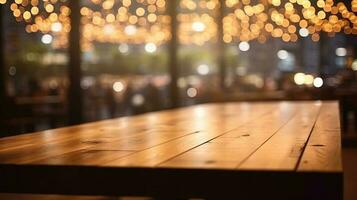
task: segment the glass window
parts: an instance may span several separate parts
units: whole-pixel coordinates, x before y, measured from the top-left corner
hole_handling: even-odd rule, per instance
[[[46,129],[66,125],[66,101],[67,79],[66,75],[68,60],[67,54],[69,25],[69,9],[65,0],[55,3],[51,1],[8,1],[6,6],[3,7],[4,23],[2,29],[5,39],[4,43],[5,53],[6,89],[7,100],[6,125],[10,132],[28,132],[41,129]]]
[[[178,50],[179,74],[178,85],[180,93],[180,100],[182,105],[187,105],[211,101],[217,96],[213,93],[219,92],[219,73],[218,58],[219,52],[217,51],[218,35],[217,18],[220,5],[218,0],[203,1],[197,0],[179,0],[178,23],[178,37],[179,43]]]
[[[150,111],[154,111],[170,107],[168,86],[170,79],[168,72],[168,53],[167,46],[171,37],[170,28],[170,18],[167,13],[167,5],[165,0],[147,1],[132,1],[128,0],[118,1],[93,1],[82,1],[81,16],[82,14],[82,39],[81,43],[83,56],[82,59],[82,68],[83,72],[82,87],[84,91],[84,97],[85,117],[87,121],[119,116],[137,114]]]

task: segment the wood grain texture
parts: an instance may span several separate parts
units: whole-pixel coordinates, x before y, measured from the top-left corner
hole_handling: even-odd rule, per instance
[[[87,157],[89,150],[94,151],[143,151],[161,145],[169,146],[166,142],[182,143],[183,137],[188,138],[193,138],[198,145],[205,142],[204,138],[212,139],[212,136],[220,135],[225,131],[229,130],[248,120],[256,118],[263,114],[271,111],[275,105],[271,104],[256,104],[252,105],[251,104],[232,104],[218,105],[212,104],[156,113],[133,117],[128,117],[72,127],[46,131],[38,133],[0,139],[0,162],[9,164],[38,163],[44,164],[53,162],[56,157],[71,155],[71,152],[82,152],[84,157]],[[165,159],[176,155],[167,151]],[[181,149],[180,153],[194,147],[195,146],[186,146],[189,148]],[[199,131],[210,131],[211,135]],[[202,134],[202,140],[196,136]],[[119,158],[113,154],[113,160]],[[81,158],[76,165],[80,165]],[[73,162],[61,164],[75,164]],[[79,157],[78,153],[74,156]],[[135,154],[133,158],[139,155]],[[160,162],[164,160],[158,160]]]
[[[304,152],[302,156],[301,161],[296,171],[302,172],[307,171],[330,172],[342,172],[341,139],[340,120],[337,103],[324,103],[322,107],[322,111],[318,118],[315,126],[313,130]]]
[[[245,159],[256,150],[274,134],[278,130],[294,116],[297,108],[294,104],[281,103],[274,110],[259,118],[251,121],[214,139],[175,158],[161,164],[164,167],[184,167],[191,168],[189,167],[202,168],[224,168],[235,169],[237,165]]]
[[[211,115],[211,113],[204,110],[199,111],[197,114],[202,117],[195,120],[190,120],[189,122],[179,123],[176,126],[192,127],[197,131],[174,140],[169,141],[160,145],[154,146],[145,150],[135,153],[130,156],[105,164],[107,166],[119,166],[152,167],[160,164],[172,158],[210,141],[243,124],[254,120],[262,115],[271,113],[268,106],[264,109],[258,105],[249,109],[240,109],[239,115],[229,113],[233,111],[229,109],[226,111],[218,110],[214,113],[217,115]]]
[[[296,115],[287,123],[277,131],[274,135],[246,160],[238,166],[239,169],[262,170],[284,170],[295,171],[296,167],[301,156],[304,147],[307,142],[320,111],[321,103],[313,104],[309,103],[298,105]]]
[[[120,196],[160,196],[167,197],[171,195],[182,198],[196,197],[200,198],[213,197],[220,199],[233,199],[237,193],[244,199],[261,199],[267,197],[282,199],[341,199],[342,191],[341,138],[340,134],[338,106],[336,102],[307,102],[234,103],[208,104],[98,122],[0,139],[0,192],[79,195]],[[258,192],[253,188],[260,188]]]

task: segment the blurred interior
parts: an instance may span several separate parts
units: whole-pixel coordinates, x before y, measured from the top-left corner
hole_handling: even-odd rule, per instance
[[[67,0],[18,0],[12,1],[0,0],[1,6],[1,101],[5,109],[2,113],[2,128],[6,130],[1,136],[18,134],[117,117],[125,116],[202,103],[231,101],[309,100],[313,99],[332,100],[340,100],[343,119],[343,126],[347,133],[353,131],[357,118],[356,109],[357,33],[357,1],[335,2],[331,0],[311,2],[306,0],[291,1],[269,0],[256,1],[250,0],[182,0],[178,1],[152,0],[81,0],[77,6]],[[75,8],[79,11],[78,16],[73,12]],[[77,28],[71,28],[75,23],[79,23]]]
[[[135,115],[155,111],[212,102],[245,101],[318,100],[340,100],[344,146],[357,146],[357,0],[138,0],[0,0],[0,137],[15,135],[118,117]],[[345,149],[346,185],[346,199],[355,199],[357,150]]]

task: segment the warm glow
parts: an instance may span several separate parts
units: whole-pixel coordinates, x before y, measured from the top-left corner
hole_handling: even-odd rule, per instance
[[[119,82],[115,82],[113,85],[113,90],[116,92],[122,92],[124,90],[124,86],[123,83],[118,81]]]
[[[282,60],[284,60],[288,58],[289,57],[289,53],[285,50],[279,50],[277,54],[278,58]]]
[[[307,85],[312,85],[314,82],[314,77],[313,76],[308,74],[309,75],[305,75],[304,79],[304,83]]]
[[[188,97],[193,98],[197,96],[198,92],[196,88],[189,88],[188,87],[187,92]]]
[[[54,32],[60,32],[62,29],[62,24],[60,22],[56,22],[51,25],[51,30]]]
[[[250,48],[250,46],[248,42],[243,42],[239,43],[239,49],[244,52],[249,50]]]
[[[357,60],[354,60],[352,64],[352,70],[357,71]]]
[[[50,35],[48,34],[44,34],[46,35],[43,35],[41,39],[42,43],[47,44],[48,44],[52,43],[53,39],[54,38]]]
[[[319,88],[323,86],[323,79],[319,77],[316,77],[313,82],[314,87]]]
[[[129,46],[127,44],[123,43],[124,44],[120,44],[118,48],[119,52],[120,52],[124,54],[128,53],[129,51]]]
[[[197,67],[197,72],[201,75],[205,75],[209,74],[210,70],[209,66],[205,64],[202,64]]]
[[[194,22],[192,25],[192,29],[197,32],[203,32],[204,31],[206,27],[205,24],[204,24],[201,22]]]
[[[343,57],[347,55],[347,51],[346,48],[344,48],[340,47],[342,48],[337,48],[336,51],[336,55],[340,57]]]
[[[296,73],[294,76],[294,82],[298,85],[303,85],[305,82],[305,74],[303,73]]]
[[[149,53],[153,53],[157,51],[157,46],[153,43],[149,43],[145,45],[145,51]]]
[[[215,41],[218,34],[218,29],[216,21],[217,16],[211,13],[217,13],[217,9],[221,6],[226,6],[227,12],[223,18],[223,33],[222,38],[225,43],[231,43],[240,42],[239,49],[243,51],[249,51],[249,41],[256,40],[260,43],[264,43],[271,38],[279,38],[285,42],[296,42],[299,38],[311,36],[310,39],[315,42],[320,41],[320,32],[326,32],[330,34],[341,32],[348,34],[357,34],[357,17],[355,13],[357,9],[357,0],[352,0],[348,6],[343,2],[325,1],[291,0],[287,1],[275,0],[261,1],[239,0],[225,0],[225,4],[221,5],[219,0],[202,1],[179,0],[180,12],[177,17],[179,22],[178,33],[179,42],[185,45],[193,44],[202,46],[209,41]],[[169,41],[171,36],[170,29],[171,20],[166,11],[167,0],[139,0],[134,3],[130,0],[117,1],[109,0],[90,0],[92,5],[82,6],[81,11],[83,27],[81,45],[84,51],[89,50],[93,42],[106,42],[118,44],[124,43],[131,44],[144,44],[153,43],[157,46]],[[15,0],[10,6],[10,10],[17,21],[24,21],[26,25],[25,29],[27,33],[38,32],[53,35],[53,48],[63,48],[68,46],[67,34],[70,30],[70,25],[68,1],[49,0],[43,1],[33,1]],[[0,0],[0,4],[6,4],[7,0]],[[342,49],[337,56],[343,55]]]

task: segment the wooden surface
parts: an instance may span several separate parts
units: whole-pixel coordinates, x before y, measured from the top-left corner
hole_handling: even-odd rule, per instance
[[[238,192],[241,197],[256,199],[268,195],[275,196],[278,192],[281,197],[312,199],[316,197],[327,199],[340,199],[342,194],[342,173],[339,110],[337,102],[315,102],[240,103],[208,104],[99,122],[0,139],[0,192],[40,193],[57,194],[98,195],[118,196],[123,195],[193,197],[231,197]],[[257,188],[257,192],[252,192],[252,187]]]

